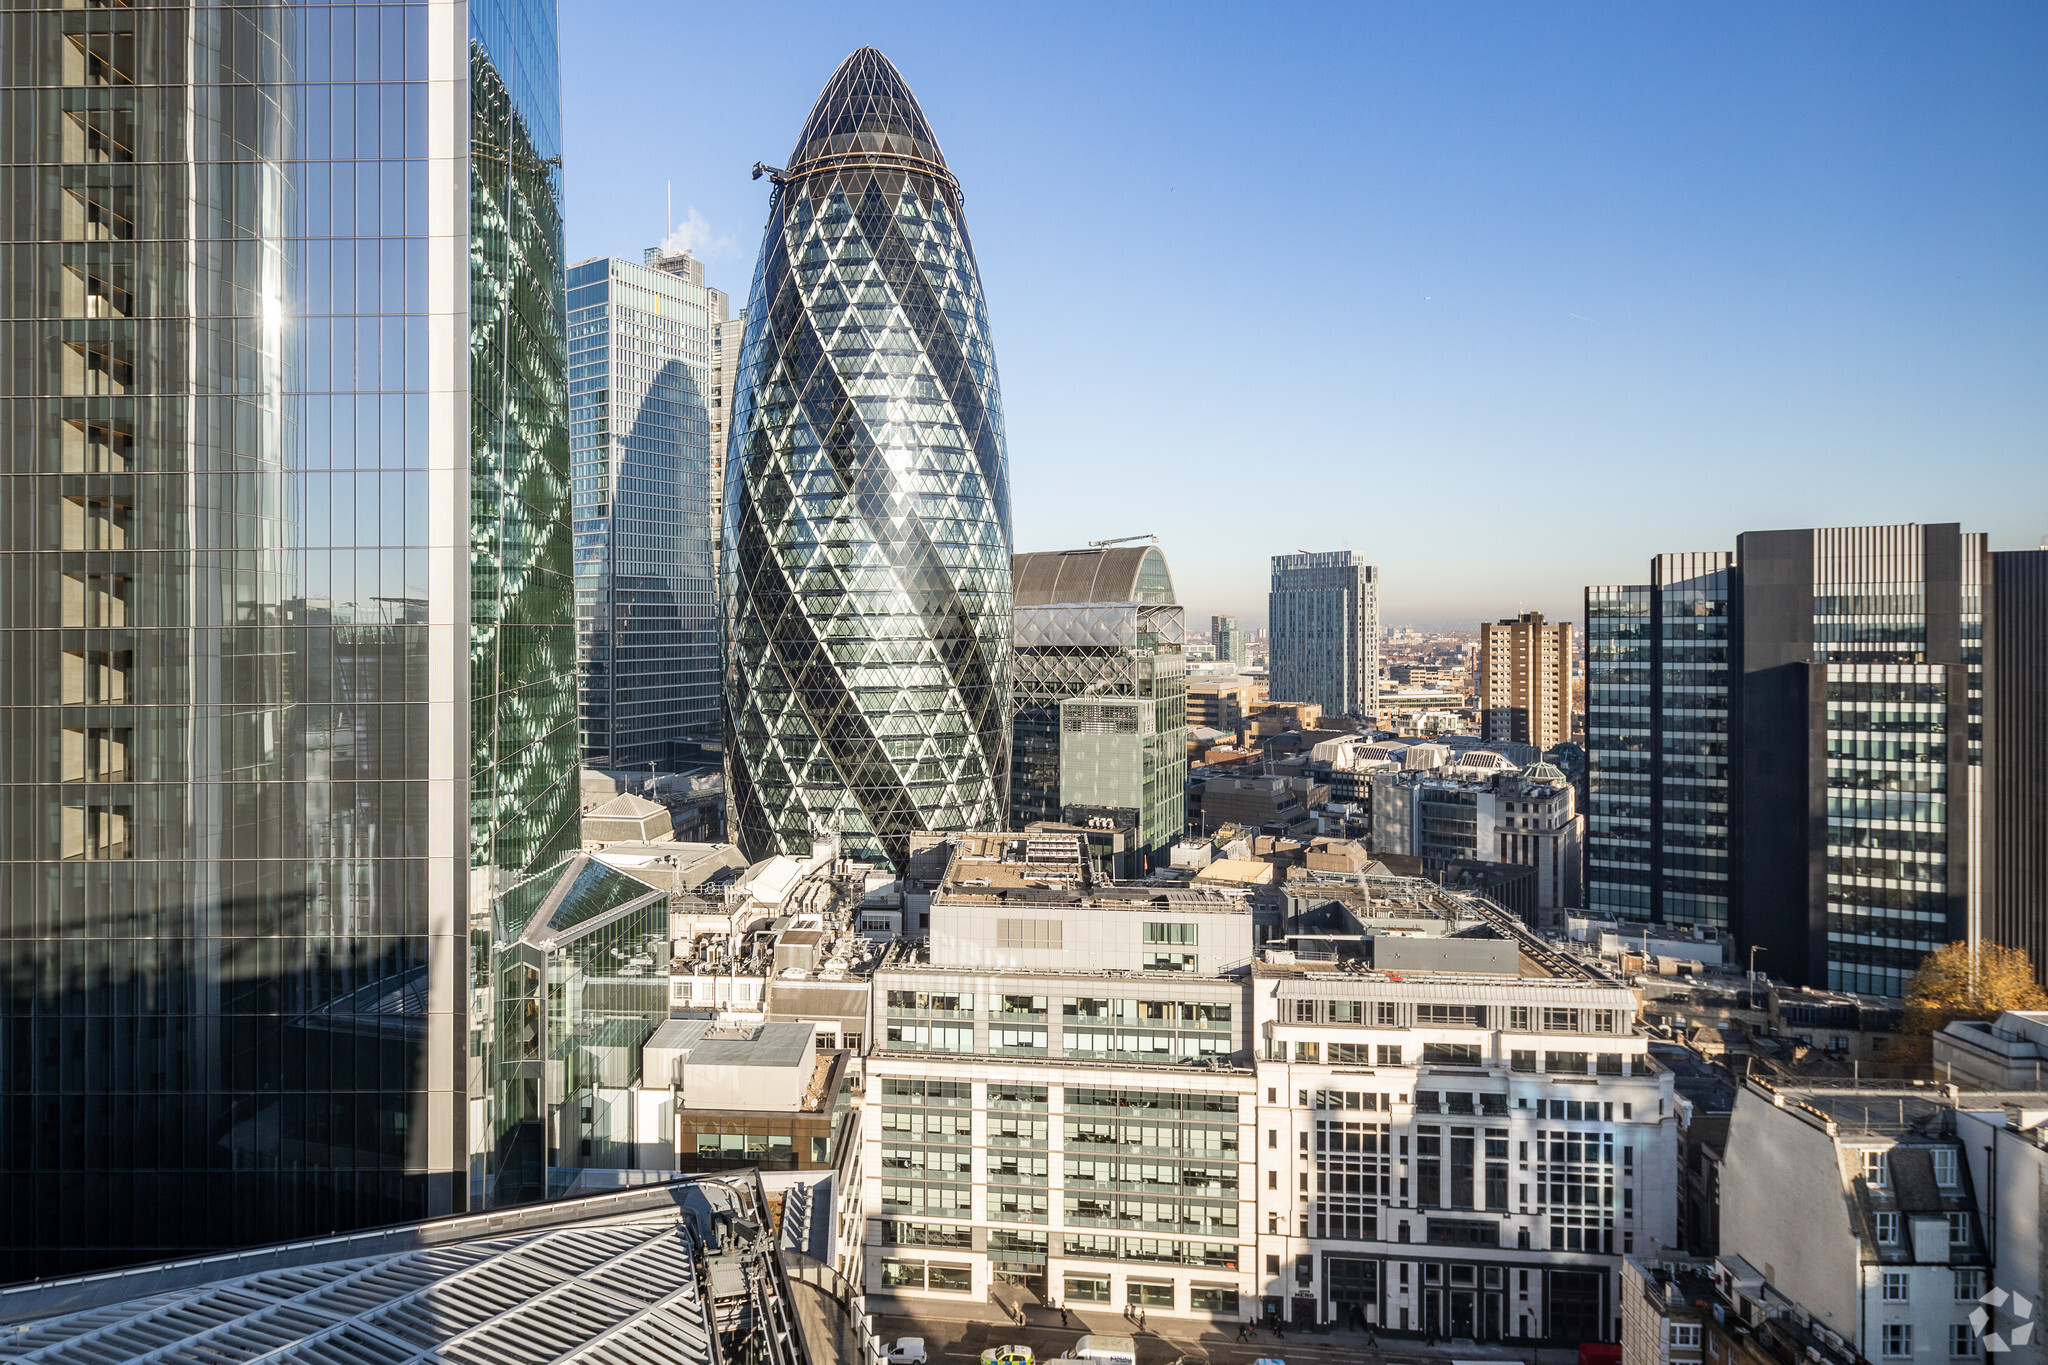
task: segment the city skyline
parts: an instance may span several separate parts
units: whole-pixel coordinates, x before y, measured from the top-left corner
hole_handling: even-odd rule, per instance
[[[1834,7],[1626,15],[1561,6],[1536,15],[1358,11],[1242,30],[1221,17],[1168,24],[1144,7],[1043,24],[1036,16],[803,13],[751,81],[759,100],[723,102],[649,158],[614,130],[666,114],[603,66],[595,27],[565,15],[571,256],[636,253],[662,225],[666,192],[716,282],[730,287],[751,261],[766,192],[745,171],[781,150],[778,112],[809,99],[809,72],[870,41],[915,72],[955,164],[976,188],[977,241],[1009,384],[1018,551],[1048,550],[1142,530],[1159,532],[1190,612],[1262,620],[1266,559],[1307,545],[1352,549],[1383,569],[1388,621],[1473,622],[1534,609],[1567,620],[1582,588],[1675,547],[1708,550],[1751,528],[1957,520],[1984,529],[1994,550],[2034,549],[2048,497],[2048,398],[2032,380],[2048,361],[2048,278],[2029,230],[2048,198],[2048,97],[2019,55],[2039,49],[2048,14],[2009,6],[1979,9],[1965,26],[1928,11]],[[1283,335],[1300,360],[1291,393],[1343,396],[1348,416],[1315,401],[1253,402],[1207,285],[1220,272],[1259,347]],[[1247,521],[1209,544],[1218,491],[1248,472],[1301,458],[1319,487],[1290,518]],[[1513,493],[1513,511],[1454,560],[1433,555],[1442,509],[1491,489]],[[743,49],[762,20],[730,10],[690,18],[691,44]],[[1526,554],[1526,534],[1585,521],[1604,530]],[[680,18],[631,6],[611,16],[658,40]],[[1079,502],[1061,491],[1084,477],[1104,496]]]

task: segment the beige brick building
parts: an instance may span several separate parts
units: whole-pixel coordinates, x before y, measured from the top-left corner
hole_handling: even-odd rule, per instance
[[[1486,738],[1523,742],[1545,749],[1571,738],[1571,684],[1572,626],[1570,622],[1547,623],[1541,613],[1525,613],[1518,618],[1481,625],[1477,672],[1477,687],[1482,733]]]

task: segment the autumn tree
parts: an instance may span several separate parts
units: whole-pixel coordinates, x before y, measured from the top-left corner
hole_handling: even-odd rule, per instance
[[[1899,1053],[1923,1060],[1931,1053],[1931,1036],[1956,1020],[1992,1020],[2006,1010],[2048,1010],[2048,995],[2037,985],[2033,966],[2025,950],[1989,943],[1980,944],[1974,956],[1967,942],[1954,942],[1927,956],[1907,984]]]

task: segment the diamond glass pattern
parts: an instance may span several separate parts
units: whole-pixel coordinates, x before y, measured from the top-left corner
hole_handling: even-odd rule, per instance
[[[957,188],[916,100],[887,58],[867,47],[851,55],[826,85],[777,184],[748,308],[726,469],[723,581],[727,628],[726,728],[731,825],[749,857],[807,848],[814,831],[837,829],[849,855],[903,861],[913,831],[1001,827],[1007,788],[1011,597],[1007,462],[996,367],[980,283]]]

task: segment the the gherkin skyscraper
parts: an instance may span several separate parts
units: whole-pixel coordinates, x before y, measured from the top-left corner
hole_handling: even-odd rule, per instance
[[[922,830],[1002,827],[1006,802],[1011,633],[1011,538],[1006,453],[995,359],[960,192],[918,103],[892,63],[866,47],[849,56],[827,83],[776,183],[752,290],[731,424],[724,511],[725,717],[731,824],[749,856],[806,849],[815,833],[838,830],[850,855],[904,862],[909,835]]]

